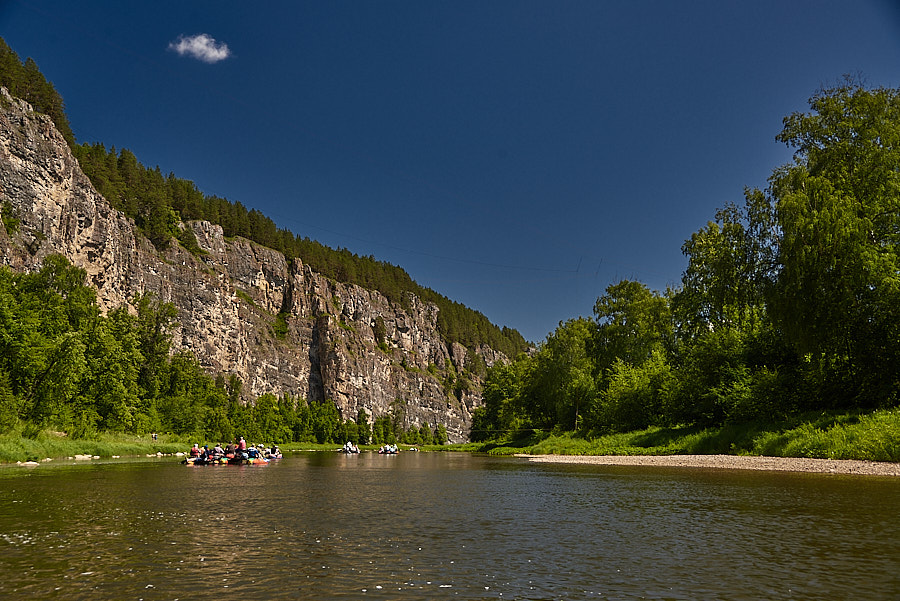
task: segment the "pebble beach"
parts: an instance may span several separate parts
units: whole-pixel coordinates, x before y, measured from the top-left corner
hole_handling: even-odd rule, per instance
[[[711,455],[628,456],[578,456],[556,455],[516,455],[535,462],[604,465],[647,466],[690,468],[706,468],[772,471],[824,473],[881,476],[900,476],[900,463],[823,459],[770,457],[759,456]]]

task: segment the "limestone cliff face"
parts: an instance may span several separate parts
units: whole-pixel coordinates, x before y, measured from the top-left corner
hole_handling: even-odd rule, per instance
[[[264,393],[286,393],[316,401],[332,399],[344,417],[355,419],[358,408],[364,408],[372,419],[393,409],[404,412],[406,425],[444,424],[452,442],[466,440],[473,410],[481,402],[477,379],[472,391],[455,394],[444,386],[449,367],[462,374],[471,355],[463,346],[443,342],[436,329],[438,308],[411,295],[401,308],[379,293],[329,280],[298,261],[289,263],[282,254],[241,238],[226,240],[220,227],[204,221],[181,224],[192,229],[205,254],[198,258],[174,242],[160,254],[123,213],[112,208],[95,190],[48,117],[34,113],[29,105],[0,89],[0,203],[9,203],[21,225],[11,237],[0,227],[0,262],[17,270],[36,270],[48,254],[59,253],[87,271],[89,284],[95,288],[103,311],[128,303],[136,295],[150,291],[178,308],[178,325],[172,346],[191,351],[211,373],[235,374],[243,380],[245,396],[251,400]],[[477,351],[488,366],[505,358],[486,347]],[[379,316],[385,324],[385,339],[379,349],[374,329]],[[276,335],[276,319],[280,313],[287,327],[286,335]]]

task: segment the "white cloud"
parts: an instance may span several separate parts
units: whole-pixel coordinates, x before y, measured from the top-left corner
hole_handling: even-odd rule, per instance
[[[187,55],[207,63],[216,63],[229,57],[231,52],[227,45],[223,42],[218,44],[216,40],[207,34],[202,33],[192,36],[186,36],[182,35],[175,41],[170,43],[168,48],[183,56]]]

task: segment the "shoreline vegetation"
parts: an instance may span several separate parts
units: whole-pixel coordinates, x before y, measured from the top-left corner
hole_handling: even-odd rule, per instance
[[[687,426],[667,428],[654,426],[642,430],[593,436],[564,432],[522,431],[520,436],[505,440],[459,445],[459,449],[496,455],[560,456],[742,456],[795,458],[900,463],[900,408],[873,411],[829,412],[812,412],[775,422],[756,421],[712,427]]]
[[[415,446],[422,451],[458,451],[522,457],[535,462],[740,469],[848,474],[900,476],[900,409],[866,412],[805,414],[788,422],[770,423],[757,422],[713,428],[657,428],[585,438],[572,433],[529,431],[514,439],[493,442],[444,445],[401,445],[402,451]],[[0,465],[51,460],[56,463],[78,455],[98,456],[102,458],[168,455],[187,451],[196,440],[182,435],[160,434],[155,442],[147,435],[100,434],[92,439],[73,439],[60,432],[44,430],[31,439],[12,433],[0,436]],[[336,451],[340,446],[332,443],[294,442],[279,444],[283,451]],[[374,451],[377,445],[360,445],[361,450]]]

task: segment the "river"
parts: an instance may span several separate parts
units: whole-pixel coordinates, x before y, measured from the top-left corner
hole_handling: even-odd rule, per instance
[[[496,458],[458,453],[403,453],[390,457],[367,452],[357,456],[321,452],[291,454],[267,465],[187,467],[172,458],[66,465],[56,462],[32,468],[2,467],[0,476],[0,599],[226,600],[431,599],[899,599],[900,590],[900,478],[694,469],[535,464],[516,458]]]

